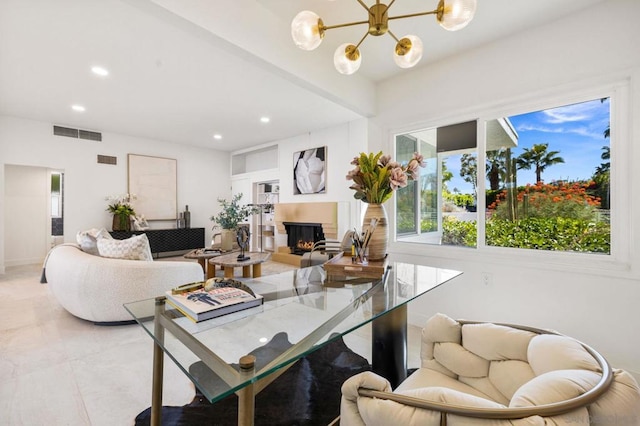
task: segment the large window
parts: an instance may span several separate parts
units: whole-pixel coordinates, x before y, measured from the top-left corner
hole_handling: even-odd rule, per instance
[[[427,160],[427,168],[423,170],[419,185],[405,188],[396,196],[397,240],[404,241],[471,247],[486,246],[555,251],[611,254],[611,187],[610,183],[611,129],[610,98],[599,98],[582,102],[487,120],[465,123],[413,132],[396,136],[396,155],[401,159],[412,149],[421,152]],[[484,138],[476,138],[476,128],[482,129]],[[481,146],[483,155],[479,155],[477,146]],[[477,215],[480,207],[485,214]],[[485,166],[477,166],[481,160]]]

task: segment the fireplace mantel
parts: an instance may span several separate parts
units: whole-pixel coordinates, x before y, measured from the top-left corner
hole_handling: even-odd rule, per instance
[[[334,202],[312,202],[310,203],[279,203],[275,205],[275,222],[279,234],[286,234],[286,230],[283,222],[298,222],[317,223],[321,224],[326,239],[338,239],[338,203]]]

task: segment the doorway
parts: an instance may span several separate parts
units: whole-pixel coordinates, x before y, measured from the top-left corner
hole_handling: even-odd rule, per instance
[[[43,262],[47,252],[52,246],[63,242],[64,183],[64,175],[62,171],[41,167],[14,165],[5,165],[5,187],[4,222],[5,228],[4,249],[6,266],[16,266],[33,264]]]

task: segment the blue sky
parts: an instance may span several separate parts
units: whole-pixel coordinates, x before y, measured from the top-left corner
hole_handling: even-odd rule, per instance
[[[559,151],[558,155],[566,162],[550,166],[542,172],[542,180],[548,183],[554,180],[577,180],[591,178],[596,167],[601,164],[602,146],[609,146],[609,140],[604,138],[603,133],[609,124],[610,112],[610,103],[608,99],[603,102],[599,99],[591,101],[509,117],[519,136],[518,147],[512,150],[512,158],[517,157],[523,152],[523,148],[530,148],[535,144],[548,144],[548,151]],[[454,173],[454,177],[448,184],[450,191],[457,187],[462,193],[471,192],[471,186],[459,177],[459,161],[452,158],[447,161],[447,168]],[[519,170],[517,175],[518,185],[535,182],[535,169],[530,170]]]

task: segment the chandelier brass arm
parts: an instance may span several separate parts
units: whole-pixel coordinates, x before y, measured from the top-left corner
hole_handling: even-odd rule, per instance
[[[435,10],[426,12],[421,12],[410,14],[401,15],[390,17],[388,17],[388,20],[402,19],[407,18],[422,16],[431,15],[435,15],[442,14],[442,8],[441,10],[440,8]]]

